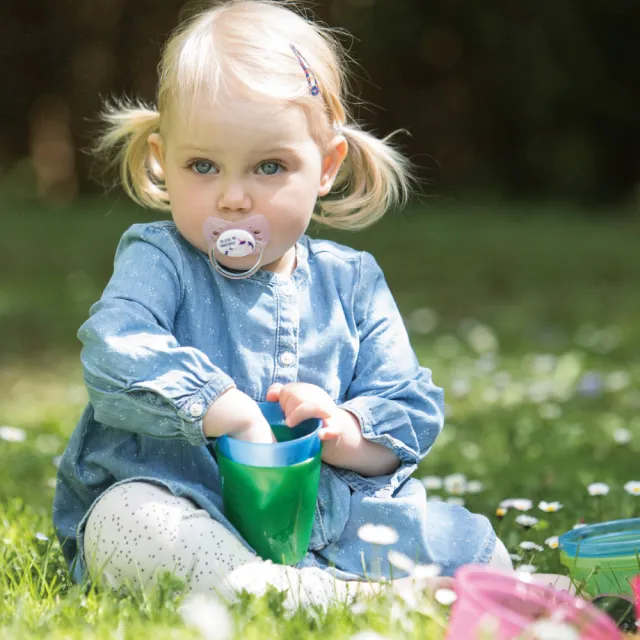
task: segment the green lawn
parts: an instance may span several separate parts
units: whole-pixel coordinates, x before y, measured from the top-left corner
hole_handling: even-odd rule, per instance
[[[417,476],[461,474],[482,482],[482,491],[453,496],[472,510],[490,515],[510,551],[542,571],[563,571],[556,552],[544,543],[580,522],[640,515],[640,498],[627,494],[622,485],[639,479],[640,423],[640,263],[637,245],[640,223],[627,218],[589,217],[559,207],[439,205],[434,202],[424,209],[390,216],[372,229],[356,234],[330,232],[324,235],[372,252],[380,262],[408,324],[417,354],[447,393],[448,424]],[[0,476],[0,638],[136,638],[154,636],[157,640],[198,637],[180,618],[180,586],[168,584],[143,598],[82,591],[69,583],[49,519],[55,463],[86,401],[75,333],[109,277],[116,241],[129,224],[152,217],[112,199],[93,199],[66,209],[37,210],[33,207],[0,205],[3,230],[0,239],[0,450],[3,463]],[[289,620],[281,616],[277,598],[246,601],[232,611],[239,637],[348,637],[368,628],[390,637],[440,638],[444,612],[428,615],[388,598],[362,609],[335,608],[326,616],[305,614]],[[517,497],[531,498],[538,523],[528,531],[516,523],[513,509],[499,522],[494,514],[500,500]],[[604,498],[589,497],[587,485],[603,481],[612,488]],[[557,513],[545,514],[535,506],[540,500],[559,501],[565,506]],[[543,545],[543,552],[524,552],[518,544],[526,539]],[[429,491],[430,496],[452,497],[442,489]]]

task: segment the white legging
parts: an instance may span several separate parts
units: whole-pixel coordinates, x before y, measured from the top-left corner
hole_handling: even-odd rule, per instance
[[[358,592],[371,592],[368,583],[342,582],[319,568],[297,569],[264,561],[244,547],[232,533],[189,499],[175,496],[162,486],[143,482],[129,482],[115,487],[106,492],[94,507],[87,521],[84,536],[84,557],[91,579],[98,582],[103,581],[116,590],[125,585],[144,588],[152,585],[161,571],[167,571],[185,580],[189,593],[213,592],[232,600],[237,592],[244,588],[253,593],[262,594],[270,584],[281,590],[290,589],[286,606],[293,608],[315,604],[325,608],[333,598],[346,601]],[[511,566],[510,557],[499,540],[490,564]]]

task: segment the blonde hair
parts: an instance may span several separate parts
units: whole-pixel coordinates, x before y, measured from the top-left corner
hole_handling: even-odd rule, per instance
[[[392,135],[379,139],[362,128],[352,118],[346,105],[349,58],[333,31],[281,5],[296,7],[296,3],[277,0],[222,0],[189,19],[176,30],[165,46],[159,69],[158,108],[126,100],[107,105],[101,115],[107,126],[93,149],[99,154],[106,154],[119,169],[119,176],[125,190],[132,199],[144,207],[166,210],[170,207],[160,168],[152,159],[147,139],[151,133],[165,130],[170,113],[187,114],[203,94],[215,102],[218,90],[231,82],[249,97],[289,101],[300,105],[307,115],[313,137],[320,144],[327,143],[338,131],[347,139],[349,150],[328,197],[319,199],[312,219],[334,228],[355,230],[370,226],[389,209],[407,203],[414,181],[409,162],[390,142]],[[315,76],[321,94],[313,96],[291,44],[299,50]]]

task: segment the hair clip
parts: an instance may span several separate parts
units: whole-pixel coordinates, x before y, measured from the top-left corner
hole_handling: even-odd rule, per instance
[[[307,81],[309,85],[311,94],[314,96],[318,95],[320,92],[314,72],[312,70],[304,58],[294,45],[290,43],[290,46],[297,58],[305,74]]]

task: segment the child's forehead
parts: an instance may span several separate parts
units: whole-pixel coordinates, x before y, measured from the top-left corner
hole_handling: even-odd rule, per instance
[[[244,140],[250,140],[257,144],[279,142],[292,144],[309,135],[307,118],[303,110],[297,105],[283,101],[255,100],[243,98],[235,98],[216,102],[203,100],[194,103],[188,111],[171,118],[169,132],[171,137],[186,140],[199,140],[203,138],[230,139],[237,140],[239,136]]]

